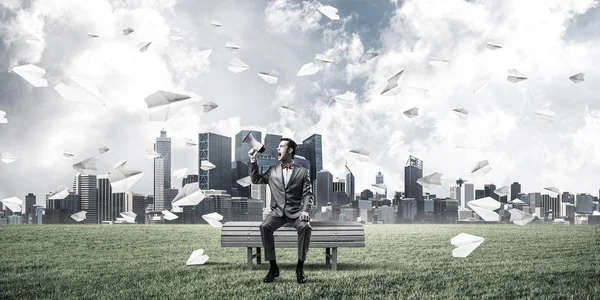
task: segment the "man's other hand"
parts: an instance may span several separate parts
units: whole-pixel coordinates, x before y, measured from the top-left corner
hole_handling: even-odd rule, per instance
[[[310,214],[306,212],[302,212],[300,216],[300,220],[303,221],[309,222],[311,219]]]
[[[254,159],[256,156],[258,152],[259,151],[257,151],[253,148],[248,151],[248,156],[252,159]]]

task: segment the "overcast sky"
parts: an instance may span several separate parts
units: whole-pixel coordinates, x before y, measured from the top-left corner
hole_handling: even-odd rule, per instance
[[[0,72],[0,110],[6,112],[7,124],[0,124],[0,152],[10,152],[17,160],[9,164],[0,163],[0,199],[36,193],[38,204],[45,204],[45,193],[62,184],[71,187],[75,173],[71,165],[92,156],[99,159],[97,174],[106,174],[118,160],[128,159],[127,168],[141,170],[146,174],[131,191],[152,195],[153,161],[143,155],[164,127],[173,140],[172,169],[187,168],[197,174],[197,148],[186,147],[185,140],[207,131],[232,137],[243,128],[284,135],[299,142],[316,132],[323,136],[323,166],[337,177],[343,177],[345,160],[356,175],[357,193],[373,184],[380,169],[391,192],[403,190],[403,169],[409,154],[424,160],[424,175],[436,172],[444,173],[442,186],[429,192],[447,196],[448,186],[461,176],[481,188],[485,182],[501,187],[519,181],[524,192],[541,191],[544,187],[557,186],[561,191],[598,193],[600,178],[600,104],[598,100],[600,73],[600,11],[595,0],[510,0],[500,1],[416,0],[410,1],[356,0],[321,1],[145,0],[112,1],[100,0],[4,0],[0,5],[0,69],[34,63],[59,79],[71,75],[85,77],[95,85],[108,103],[104,106],[66,101],[52,87],[36,88],[14,73]],[[149,122],[145,97],[160,89],[195,96],[219,104],[219,108],[203,114],[201,102],[191,102],[167,122]],[[333,61],[316,75],[297,78],[298,69],[320,52]],[[358,104],[351,110],[332,103],[332,97],[347,92],[356,93]],[[404,68],[397,94],[380,96],[390,76]],[[256,73],[274,68],[281,74],[277,85],[268,85]],[[236,74],[227,70],[228,61],[235,56],[250,66],[249,70]],[[340,20],[331,21],[316,10],[322,4],[337,7]],[[487,159],[493,169],[487,174],[470,174],[478,161]],[[517,69],[529,79],[516,83],[507,82],[507,69]],[[368,160],[359,160],[347,153],[353,148],[365,148],[371,152]],[[533,113],[545,108],[556,113],[553,123]],[[378,51],[382,55],[366,63],[360,59],[366,50]],[[450,61],[446,66],[435,66],[429,63],[432,56]],[[418,117],[408,118],[401,113],[413,107],[419,107]],[[142,41],[153,41],[147,52],[141,53],[136,47]],[[568,77],[583,72],[586,80],[575,85]],[[42,41],[33,45],[24,42],[28,35],[38,36]],[[462,120],[453,110],[464,107],[470,114]],[[242,48],[231,52],[223,46],[230,40]],[[493,51],[485,47],[490,40],[504,47]],[[294,115],[278,109],[281,104],[297,109]],[[133,27],[134,33],[123,37],[122,28]],[[182,33],[183,39],[171,40],[170,32]],[[100,146],[108,146],[111,151],[98,156]],[[224,27],[210,27],[210,20],[218,20]],[[75,153],[76,157],[64,158],[64,149]],[[487,80],[488,84],[474,94],[474,90]],[[473,149],[456,149],[456,145],[477,147]],[[200,52],[213,49],[207,59]],[[92,40],[87,33],[100,35]]]

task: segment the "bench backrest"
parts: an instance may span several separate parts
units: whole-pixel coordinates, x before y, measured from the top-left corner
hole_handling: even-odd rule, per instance
[[[355,247],[365,247],[364,229],[362,224],[358,222],[310,221],[312,230],[310,248]],[[261,235],[259,226],[263,222],[225,222],[221,232],[221,243],[222,247],[262,247]],[[298,246],[296,229],[290,225],[286,224],[274,233],[275,241],[276,248],[295,248]]]

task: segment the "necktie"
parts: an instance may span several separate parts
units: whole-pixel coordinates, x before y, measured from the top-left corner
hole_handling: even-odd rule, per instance
[[[291,169],[291,164],[282,163],[282,168],[287,169]]]

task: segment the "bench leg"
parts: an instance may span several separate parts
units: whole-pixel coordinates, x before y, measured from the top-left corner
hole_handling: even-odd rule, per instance
[[[329,265],[330,263],[330,248],[326,248],[326,265]]]
[[[252,247],[247,247],[247,255],[248,253],[247,261],[249,271],[251,268],[252,270],[252,262],[253,258]]]
[[[261,263],[261,249],[259,246],[257,249],[257,264],[260,265]]]
[[[337,255],[338,251],[337,247],[335,247],[333,248],[332,259],[332,270],[335,271],[337,270]]]

